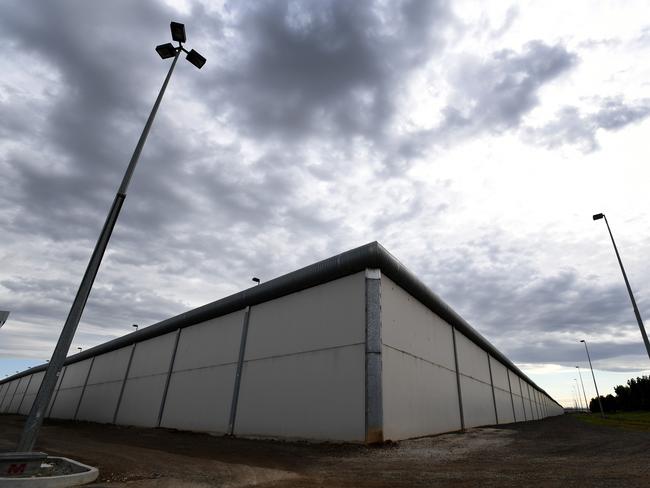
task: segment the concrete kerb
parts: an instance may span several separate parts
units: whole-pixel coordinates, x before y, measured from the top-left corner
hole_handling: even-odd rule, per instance
[[[48,459],[53,459],[62,460],[73,465],[79,469],[84,469],[85,471],[81,472],[55,476],[33,477],[24,478],[8,477],[0,477],[0,488],[64,488],[83,485],[95,481],[100,473],[97,468],[63,457],[49,456]]]

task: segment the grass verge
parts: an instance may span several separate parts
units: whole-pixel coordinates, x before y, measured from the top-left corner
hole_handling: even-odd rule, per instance
[[[621,412],[608,414],[604,419],[598,414],[577,414],[576,417],[582,421],[593,424],[615,427],[627,430],[643,431],[650,432],[650,411],[637,411],[633,412]]]

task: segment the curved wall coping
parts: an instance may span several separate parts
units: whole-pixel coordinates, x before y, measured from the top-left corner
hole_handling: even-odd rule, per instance
[[[371,268],[380,269],[382,273],[475,343],[561,407],[559,403],[539,387],[505,356],[411,272],[378,242],[374,241],[370,243],[318,262],[189,311],[185,312],[142,329],[83,351],[66,358],[65,366],[139,342],[187,327],[252,306],[331,281]],[[1,380],[0,385],[21,377],[46,370],[47,364],[42,364]]]

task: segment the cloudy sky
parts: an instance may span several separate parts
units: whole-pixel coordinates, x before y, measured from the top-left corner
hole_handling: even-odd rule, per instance
[[[115,192],[170,62],[159,59],[153,47],[168,41],[170,20],[186,23],[189,44],[209,60],[200,72],[181,58],[141,158],[124,207],[72,347],[87,348],[184,311],[250,287],[252,275],[267,280],[373,240],[381,243],[556,399],[571,405],[575,364],[587,365],[580,339],[588,339],[603,391],[650,370],[650,366],[603,221],[592,222],[592,213],[607,213],[643,316],[650,320],[650,202],[647,140],[650,130],[650,12],[645,1],[495,1],[251,1],[4,1],[0,32],[5,55],[0,58],[0,309],[12,310],[9,322],[0,330],[0,376],[43,362],[50,355]]]

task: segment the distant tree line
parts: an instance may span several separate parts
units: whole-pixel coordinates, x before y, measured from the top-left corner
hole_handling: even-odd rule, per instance
[[[614,412],[620,410],[626,411],[639,410],[650,410],[650,376],[643,376],[635,379],[629,379],[626,385],[619,385],[614,388],[616,396],[610,394],[606,396],[600,396],[601,401],[605,412]],[[599,412],[600,410],[597,397],[590,400],[589,408],[593,412]]]

